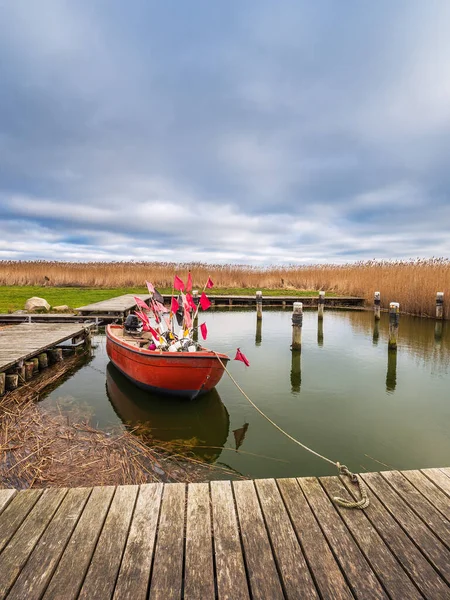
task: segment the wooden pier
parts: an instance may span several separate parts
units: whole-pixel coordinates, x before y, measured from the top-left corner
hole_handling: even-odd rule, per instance
[[[145,599],[157,600],[186,599],[319,599],[449,599],[450,592],[450,468],[417,471],[370,473],[362,476],[369,489],[370,506],[363,511],[339,508],[331,501],[335,495],[351,498],[337,477],[228,481],[194,484],[153,484],[130,486],[17,491],[0,489],[0,598],[19,599]]]
[[[133,310],[136,308],[135,296],[146,302],[151,298],[149,294],[127,294],[120,296],[74,309],[81,315],[86,316],[94,316],[98,314],[124,318]]]
[[[86,331],[91,325],[46,323],[42,324],[35,323],[29,324],[23,324],[14,325],[5,328],[0,331],[0,373],[6,371],[21,362],[36,356],[44,351],[70,339],[79,338],[86,335]]]
[[[277,296],[261,295],[261,303],[265,306],[271,306],[275,307],[292,306],[294,302],[301,301],[305,307],[317,307],[318,303],[318,295],[314,296],[283,295]],[[230,295],[212,294],[208,293],[208,297],[212,304],[216,306],[257,306],[256,295]],[[325,305],[331,308],[342,308],[363,307],[365,303],[365,298],[361,297],[347,296],[330,296],[325,298]],[[163,294],[164,300],[170,300],[170,294]]]

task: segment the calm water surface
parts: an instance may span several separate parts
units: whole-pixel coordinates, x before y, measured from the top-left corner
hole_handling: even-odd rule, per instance
[[[252,363],[248,369],[243,363],[231,361],[229,369],[252,400],[275,422],[299,440],[335,461],[347,464],[353,471],[378,470],[388,468],[408,469],[450,465],[450,325],[441,329],[431,320],[402,316],[400,322],[399,347],[397,353],[387,350],[388,317],[384,314],[377,327],[370,312],[327,311],[322,325],[318,321],[316,312],[304,312],[302,354],[291,353],[291,311],[265,311],[261,331],[257,331],[255,312],[234,310],[210,312],[207,317],[208,329],[208,346],[233,357],[238,345]],[[191,402],[154,396],[140,390],[119,373],[107,359],[104,334],[94,337],[94,358],[44,399],[44,404],[75,402],[92,415],[91,422],[101,428],[146,423],[156,439],[167,440],[198,438],[203,447],[197,449],[198,455],[229,466],[240,473],[254,478],[335,474],[333,467],[303,450],[288,440],[258,414],[236,388],[226,374],[214,391]]]

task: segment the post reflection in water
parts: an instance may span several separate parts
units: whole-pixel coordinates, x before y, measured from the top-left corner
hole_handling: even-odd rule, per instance
[[[443,328],[443,321],[436,321],[435,325],[434,334],[435,343],[440,344],[441,340],[442,340]]]
[[[133,384],[109,362],[106,372],[106,390],[107,396],[116,413],[126,426],[134,427],[139,424],[156,440],[167,442],[178,440],[188,441],[195,440],[193,451],[196,455],[210,461],[216,460],[220,455],[229,433],[229,414],[216,389],[209,392],[191,401],[185,399],[155,395],[142,390]]]
[[[256,346],[260,346],[262,341],[262,319],[257,319],[256,322],[256,327],[255,344]]]
[[[397,371],[397,349],[388,349],[388,360],[386,380],[386,391],[391,393],[395,391],[396,387]]]
[[[374,346],[378,345],[379,337],[380,333],[379,332],[379,320],[374,320],[373,330],[373,334],[372,341]]]
[[[321,347],[323,346],[323,319],[318,319],[318,323],[317,340],[318,346]]]
[[[301,388],[301,351],[295,350],[291,352],[291,371],[290,375],[291,387],[291,393],[299,393]]]

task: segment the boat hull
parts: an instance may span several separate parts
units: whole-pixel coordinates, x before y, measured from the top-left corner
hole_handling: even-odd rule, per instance
[[[176,396],[181,396],[191,399],[214,388],[220,380],[222,376],[229,357],[223,354],[218,354],[220,362],[215,353],[207,350],[193,353],[186,352],[166,353],[139,348],[125,340],[119,339],[115,334],[122,327],[114,325],[109,325],[106,332],[107,338],[107,353],[114,366],[136,385],[142,389],[155,393]]]

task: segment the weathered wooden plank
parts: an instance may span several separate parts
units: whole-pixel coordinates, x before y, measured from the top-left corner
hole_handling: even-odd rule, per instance
[[[391,598],[408,598],[408,600],[418,600],[423,597],[413,583],[363,511],[359,510],[349,510],[336,505],[338,511],[372,568],[378,575],[385,589]],[[338,496],[351,501],[354,499],[342,484],[338,477],[321,477],[320,482],[331,499]]]
[[[256,487],[264,517],[285,592],[286,598],[319,598],[305,559],[285,507],[281,496],[274,479],[255,480]]]
[[[112,486],[94,488],[84,509],[54,574],[51,579],[44,596],[45,600],[61,600],[72,600],[77,598],[102,528],[115,490]]]
[[[141,485],[140,487],[135,509],[114,593],[114,599],[119,600],[136,600],[147,598],[151,567],[154,549],[163,487],[162,483]]]
[[[219,600],[249,599],[249,593],[240,538],[231,485],[231,481],[215,481],[210,483],[212,508],[217,587]]]
[[[421,472],[427,477],[436,485],[448,496],[450,496],[450,478],[444,473],[440,469],[434,468],[430,468],[428,469],[422,469]]]
[[[445,547],[422,521],[382,477],[379,473],[362,474],[363,479],[371,489],[378,497],[382,503],[421,550],[436,569],[449,584],[450,580],[450,553]]]
[[[20,526],[42,494],[42,490],[28,490],[19,492],[7,506],[0,515],[0,553]]]
[[[444,467],[440,469],[440,470],[450,478],[450,467]]]
[[[234,492],[245,557],[250,584],[252,598],[264,600],[268,598],[275,600],[284,597],[281,585],[264,522],[253,481],[237,481],[233,483]]]
[[[183,555],[184,537],[184,525],[186,494],[186,484],[166,484],[164,487],[153,571],[150,590],[150,599],[155,600],[175,600],[181,598],[182,588]]]
[[[74,310],[82,312],[96,312],[100,311],[111,312],[111,311],[124,312],[133,308],[137,305],[133,294],[124,294],[126,295],[119,296],[106,300],[101,301],[77,308]],[[150,294],[136,294],[141,300],[146,301],[150,298]]]
[[[13,489],[0,489],[0,513],[6,508],[13,498],[16,495],[17,491]]]
[[[442,542],[450,549],[450,521],[445,518],[422,494],[397,471],[380,472],[381,474],[390,484],[402,498],[427,525]]]
[[[340,564],[353,591],[357,598],[388,598],[368,562],[355,542],[351,534],[340,518],[336,510],[316,478],[303,478],[298,481],[336,558]]]
[[[17,531],[1,554],[0,557],[0,598],[4,599],[17,577],[39,539],[45,530],[57,509],[67,492],[67,489],[56,489],[55,488],[45,490]]]
[[[25,598],[28,600],[39,599],[42,595],[73,531],[87,500],[92,488],[73,488],[68,491],[47,528],[34,549],[17,579],[8,596],[9,600],[21,600]]]
[[[212,539],[212,527],[210,505],[209,487],[207,483],[189,484],[188,491],[186,526],[185,568],[184,591],[184,600],[209,599],[214,600],[215,594]]]
[[[417,470],[409,470],[407,471],[401,471],[402,475],[432,503],[446,518],[450,520],[450,503],[448,497],[431,481],[422,473]]]
[[[138,491],[138,485],[129,485],[127,486],[118,486],[111,504],[101,533],[87,573],[79,595],[79,600],[99,600],[108,599],[112,597],[116,580],[125,546],[136,499]]]
[[[424,596],[430,600],[441,600],[448,599],[448,588],[446,584],[408,536],[375,495],[371,493],[369,506],[364,512],[380,535]],[[348,487],[347,481],[342,482]]]
[[[353,596],[322,532],[315,518],[296,479],[278,479],[277,483],[299,540],[323,600],[349,600]]]

